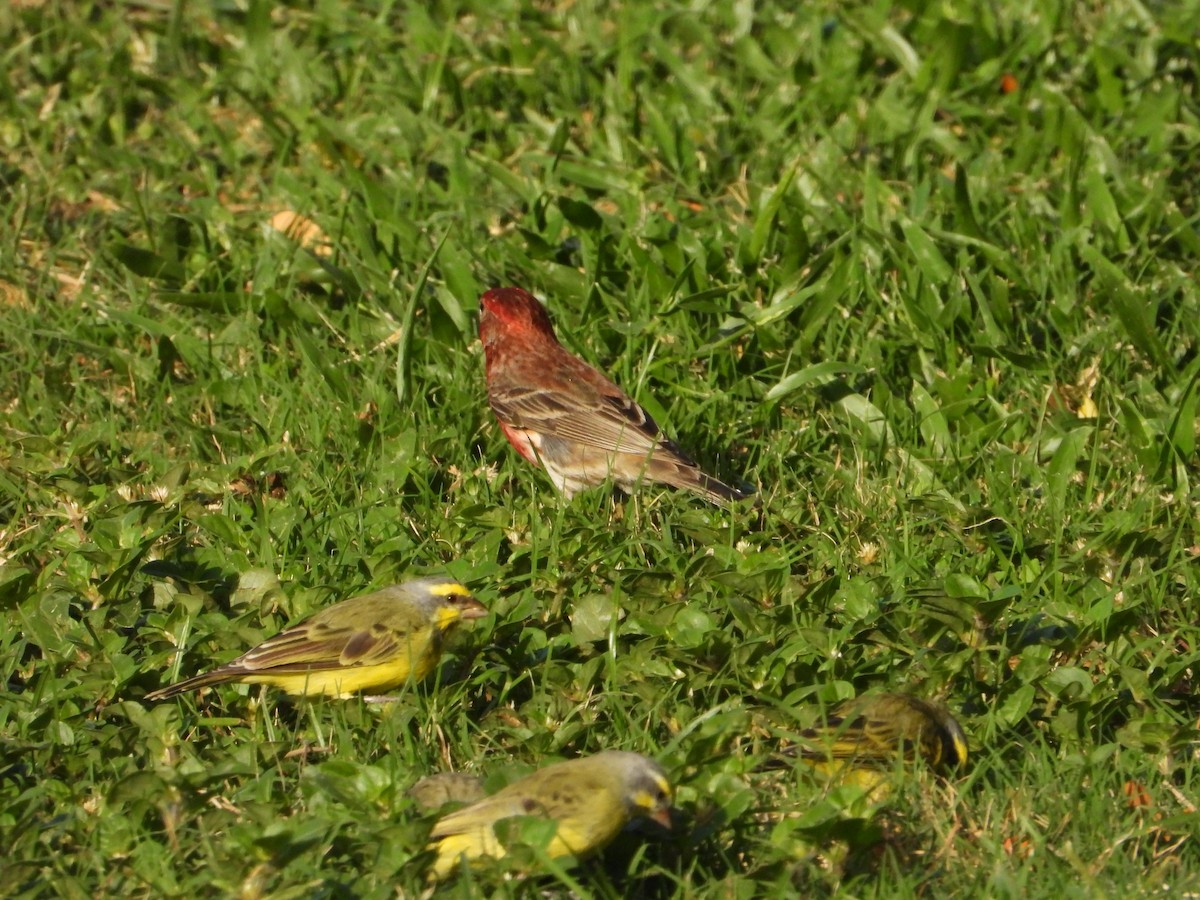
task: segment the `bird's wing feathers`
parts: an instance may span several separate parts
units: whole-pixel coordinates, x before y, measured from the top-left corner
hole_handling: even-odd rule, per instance
[[[864,703],[852,701],[834,714],[827,717],[823,727],[805,730],[804,736],[814,741],[814,746],[800,749],[801,755],[812,759],[855,760],[861,763],[893,761],[898,753],[910,758],[916,753],[936,767],[949,755],[944,743],[949,740],[954,751],[959,752],[953,734],[942,736],[946,729],[940,722],[935,708],[917,698],[906,695],[886,695]]]
[[[493,409],[501,420],[520,428],[527,428],[546,435],[571,440],[606,451],[644,454],[660,448],[664,443],[658,425],[638,404],[622,394],[588,392],[582,397],[552,389],[521,387],[492,392],[489,398]]]
[[[383,624],[377,624],[368,629],[361,629],[354,632],[345,643],[341,655],[341,664],[348,666],[371,665],[396,658],[398,648],[415,642],[419,639],[414,633],[398,631]]]
[[[357,666],[367,666],[393,661],[397,658],[397,650],[403,643],[414,641],[415,634],[378,622],[366,627],[339,627],[311,621],[280,633],[229,664],[228,668],[248,672],[270,671],[280,674]]]
[[[601,804],[611,804],[613,791],[611,774],[608,769],[592,760],[579,760],[571,763],[556,764],[542,769],[517,781],[493,795],[449,815],[439,822],[432,833],[433,837],[458,833],[482,823],[490,829],[492,823],[514,816],[542,816],[558,822],[578,818],[579,808],[599,809]]]
[[[493,825],[501,820],[518,816],[545,815],[544,807],[536,799],[523,795],[500,792],[447,815],[438,821],[430,834],[431,839],[479,831],[484,831],[490,835]]]
[[[283,672],[294,670],[334,667],[340,664],[340,656],[346,641],[345,630],[310,622],[287,629],[259,645],[229,664],[226,668],[250,672],[269,670]]]

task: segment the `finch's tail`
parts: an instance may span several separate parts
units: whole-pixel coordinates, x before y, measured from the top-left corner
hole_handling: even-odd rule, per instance
[[[729,485],[707,474],[701,473],[700,480],[702,485],[700,489],[705,496],[717,503],[723,503],[744,500],[752,496],[756,497],[756,505],[761,502],[757,497],[757,491],[750,489],[745,489]]]
[[[697,470],[690,480],[677,482],[676,486],[690,490],[719,505],[742,500],[755,495],[754,491],[744,490],[729,485],[716,478]]]
[[[748,498],[755,495],[755,491],[732,486],[706,473],[694,462],[675,447],[671,445],[672,455],[660,453],[651,458],[647,475],[654,480],[693,492],[718,505],[723,505]]]

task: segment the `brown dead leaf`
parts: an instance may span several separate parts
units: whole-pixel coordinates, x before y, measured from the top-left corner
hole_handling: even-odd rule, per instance
[[[16,308],[27,309],[32,308],[27,292],[19,286],[0,279],[0,305]]]
[[[269,221],[270,226],[305,248],[320,256],[329,256],[332,252],[331,243],[318,225],[310,219],[290,210],[284,210],[273,215]]]
[[[283,498],[287,492],[284,473],[274,471],[265,474],[260,480],[249,474],[243,474],[229,483],[228,489],[232,494],[242,497],[246,497],[257,494],[279,499]]]
[[[115,212],[122,208],[119,203],[112,198],[96,190],[89,190],[87,196],[87,201],[91,208],[103,212]]]
[[[1129,780],[1124,783],[1122,790],[1130,809],[1136,809],[1149,807],[1153,805],[1153,801],[1148,791],[1144,785],[1139,782]]]
[[[282,499],[286,496],[287,492],[284,474],[276,471],[268,473],[266,477],[266,492],[268,496],[274,499]]]
[[[1032,854],[1033,850],[1032,843],[1028,839],[1009,836],[1004,839],[1002,846],[1006,855],[1020,859],[1028,858]]]

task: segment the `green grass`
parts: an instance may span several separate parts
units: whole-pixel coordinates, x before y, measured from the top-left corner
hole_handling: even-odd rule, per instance
[[[0,8],[7,78],[0,89],[0,672],[0,832],[5,842],[4,890],[15,896],[415,896],[428,826],[404,792],[424,773],[461,768],[499,783],[542,762],[617,746],[655,754],[678,783],[679,827],[668,837],[626,834],[600,859],[569,872],[506,882],[497,866],[444,893],[700,896],[1124,896],[1200,892],[1197,668],[1200,664],[1197,403],[1200,387],[1198,3],[1043,4],[533,3],[104,4],[47,2]],[[486,407],[474,313],[483,288],[515,282],[544,296],[563,341],[616,378],[710,468],[760,485],[764,513],[720,510],[671,491],[590,492],[567,504],[505,444]],[[233,687],[146,707],[144,692],[223,660],[333,600],[428,571],[460,577],[495,613],[465,632],[437,677],[386,711],[355,702],[296,702]],[[910,771],[876,812],[800,773],[756,770],[822,704],[885,686],[947,699],[970,735],[973,765],[949,781]],[[324,241],[306,246],[268,225],[289,211],[315,223]]]

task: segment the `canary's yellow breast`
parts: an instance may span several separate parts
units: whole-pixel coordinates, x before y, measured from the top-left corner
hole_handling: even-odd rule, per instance
[[[402,684],[408,679],[409,665],[404,659],[386,664],[293,674],[249,674],[239,679],[248,683],[261,683],[278,687],[293,695],[326,695],[345,699],[357,693],[366,691],[385,692]]]
[[[551,858],[570,856],[583,857],[607,845],[625,825],[625,817],[618,812],[595,809],[589,811],[598,817],[595,821],[587,821],[579,816],[556,821],[556,833],[547,845],[544,852]],[[498,839],[494,827],[497,820],[488,820],[465,832],[444,837],[437,844],[438,857],[432,872],[439,879],[452,871],[462,855],[474,861],[484,857],[500,858],[505,855],[505,849]]]
[[[574,797],[566,804],[551,795],[548,805],[528,797],[527,814],[553,819],[556,826],[555,834],[544,849],[550,859],[568,856],[584,857],[606,846],[621,830],[628,821],[628,815],[619,799],[605,788],[586,785],[581,797]],[[438,855],[431,871],[435,878],[442,878],[453,871],[462,855],[475,862],[484,857],[500,858],[505,855],[505,849],[496,835],[495,824],[518,813],[506,804],[494,806],[486,800],[451,815],[438,826],[455,833],[443,833],[436,845]],[[504,801],[503,794],[493,800]]]
[[[816,772],[836,784],[852,786],[861,789],[864,795],[876,802],[886,799],[889,793],[888,781],[890,772],[886,769],[873,767],[868,763],[856,764],[852,760],[840,759],[825,761],[806,759],[805,762]]]

